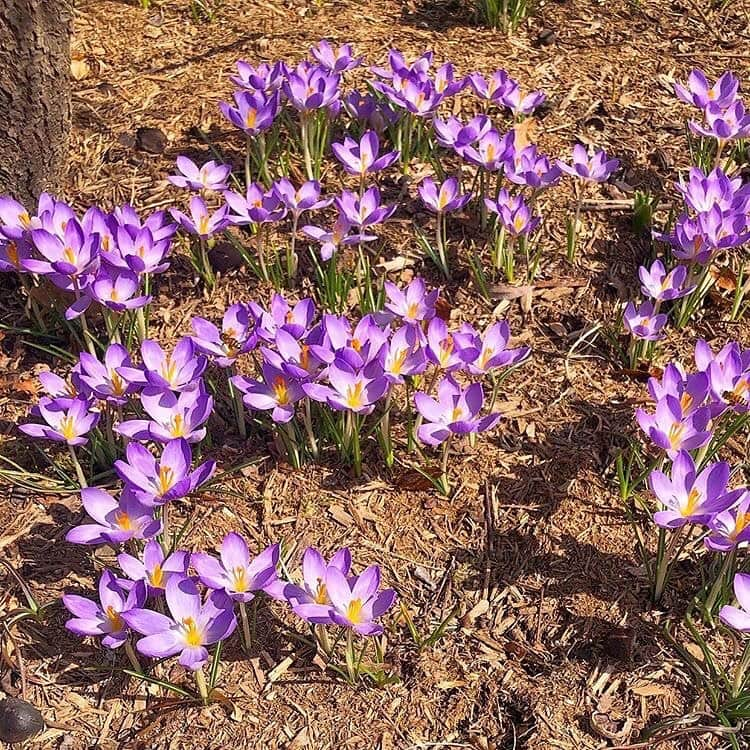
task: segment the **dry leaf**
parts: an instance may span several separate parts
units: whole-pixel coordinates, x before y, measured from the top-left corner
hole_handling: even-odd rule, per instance
[[[514,143],[519,150],[533,143],[538,125],[538,123],[536,119],[532,117],[527,117],[522,121],[513,127],[514,132],[515,131]]]
[[[73,59],[71,62],[70,70],[72,78],[77,81],[85,79],[91,73],[88,63],[83,59]]]

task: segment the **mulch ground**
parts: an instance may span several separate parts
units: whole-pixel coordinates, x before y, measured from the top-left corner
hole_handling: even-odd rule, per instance
[[[180,510],[196,519],[186,546],[212,548],[230,528],[246,534],[260,546],[277,540],[330,550],[348,543],[359,566],[378,561],[423,631],[456,612],[458,617],[435,647],[419,653],[397,617],[386,657],[402,681],[384,689],[350,688],[297,657],[285,630],[296,626],[277,605],[260,610],[256,653],[250,661],[228,647],[220,684],[233,703],[201,709],[142,699],[105,654],[69,636],[58,608],[46,628],[32,626],[16,632],[25,667],[28,697],[55,724],[29,746],[64,748],[360,748],[384,750],[415,748],[606,748],[635,742],[641,728],[700,709],[684,668],[662,634],[666,617],[681,611],[695,587],[695,566],[687,561],[660,610],[653,610],[628,521],[619,506],[611,462],[634,429],[632,412],[645,398],[644,382],[624,376],[603,337],[579,340],[597,321],[612,322],[617,306],[637,292],[636,269],[651,253],[649,239],[634,234],[628,213],[603,202],[629,200],[636,189],[673,194],[670,184],[687,164],[682,109],[671,94],[671,81],[698,64],[713,76],[733,67],[749,82],[748,3],[735,3],[722,12],[693,1],[547,2],[512,39],[474,25],[470,10],[456,2],[297,3],[222,0],[213,23],[194,22],[187,2],[164,2],[146,10],[113,0],[81,1],[75,13],[74,57],[79,63],[73,93],[74,124],[69,179],[62,192],[80,208],[130,202],[140,209],[164,208],[178,197],[164,180],[179,152],[207,155],[210,146],[240,165],[241,142],[219,115],[217,103],[231,94],[228,75],[237,59],[297,61],[320,37],[350,42],[374,64],[394,45],[413,57],[428,48],[464,73],[505,68],[527,87],[545,89],[549,98],[535,136],[546,153],[567,156],[575,139],[598,144],[625,165],[616,183],[595,192],[579,259],[573,267],[564,260],[565,186],[544,197],[546,255],[533,296],[485,304],[471,288],[466,269],[443,291],[456,316],[483,325],[494,313],[508,317],[517,340],[532,347],[533,359],[508,381],[498,406],[506,416],[497,432],[461,449],[451,462],[460,487],[451,501],[440,498],[403,465],[390,474],[372,451],[361,480],[355,480],[332,458],[293,472],[257,434],[245,445],[220,424],[212,427],[213,452],[225,467],[257,455],[259,461],[228,483],[233,495],[206,494]],[[75,587],[90,588],[96,572],[89,557],[62,540],[67,529],[81,517],[78,498],[33,495],[13,489],[0,502],[0,555],[11,561],[43,602]],[[187,332],[192,314],[217,318],[230,301],[269,298],[246,269],[229,270],[212,294],[204,295],[179,260],[157,286],[156,335],[165,342]],[[7,333],[0,344],[2,452],[26,465],[43,466],[13,428],[33,398],[17,385],[53,362]],[[665,352],[689,360],[695,338],[750,340],[746,325],[724,324],[725,303],[717,298],[696,327],[670,339]],[[383,258],[417,257],[409,222],[426,219],[410,198],[385,234]],[[708,735],[683,733],[648,748],[705,748],[722,746]],[[5,324],[24,325],[11,280],[2,278]],[[164,151],[156,155],[143,152],[139,128],[157,128],[167,137]],[[455,222],[453,243],[482,242],[478,227]],[[20,694],[18,672],[5,669],[2,691]],[[8,584],[0,595],[0,607],[14,607],[20,593]],[[414,186],[393,183],[386,197],[414,196]],[[179,666],[168,677],[183,680]]]

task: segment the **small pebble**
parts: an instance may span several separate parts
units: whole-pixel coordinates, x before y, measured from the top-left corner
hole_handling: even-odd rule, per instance
[[[12,744],[22,742],[40,732],[44,727],[44,721],[40,712],[32,704],[17,698],[6,698],[0,702],[0,741]]]
[[[158,155],[163,153],[167,145],[167,137],[160,129],[152,127],[140,127],[136,132],[136,144],[137,148],[148,153]]]

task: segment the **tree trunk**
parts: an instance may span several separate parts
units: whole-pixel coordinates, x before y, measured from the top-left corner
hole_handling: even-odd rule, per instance
[[[10,194],[32,209],[39,193],[45,190],[55,190],[65,167],[70,125],[70,90],[69,86],[71,13],[68,0],[0,0],[0,194]]]

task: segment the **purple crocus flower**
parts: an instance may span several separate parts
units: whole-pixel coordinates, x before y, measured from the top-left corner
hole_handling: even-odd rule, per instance
[[[456,78],[453,63],[447,62],[435,69],[434,81],[435,89],[444,96],[453,96],[466,88],[469,83],[467,77]]]
[[[681,450],[692,450],[702,447],[713,437],[709,429],[711,414],[707,407],[702,407],[687,415],[683,413],[680,399],[667,395],[657,402],[654,414],[650,414],[641,409],[636,409],[636,418],[640,427],[658,447],[666,451],[671,459]]]
[[[206,436],[206,428],[201,426],[207,421],[213,410],[213,397],[207,394],[200,380],[198,387],[189,389],[176,394],[172,392],[149,388],[142,393],[140,399],[142,407],[150,419],[135,419],[121,422],[115,427],[115,431],[132,439],[143,441],[151,440],[164,444],[182,437],[189,443],[198,443]]]
[[[349,234],[352,225],[343,214],[339,213],[333,227],[329,230],[311,225],[303,226],[301,232],[320,244],[320,256],[323,261],[328,261],[341,246],[354,245],[376,240],[377,236],[361,233]]]
[[[667,272],[661,260],[655,260],[649,269],[643,266],[639,267],[639,276],[642,285],[641,289],[642,293],[656,301],[674,300],[692,292],[695,286],[685,286],[687,275],[687,268],[681,264]]]
[[[651,397],[657,402],[666,396],[678,399],[683,416],[690,416],[705,403],[709,390],[709,383],[708,376],[703,372],[693,373],[689,375],[685,375],[678,366],[670,362],[665,368],[660,382],[657,378],[651,377],[648,382],[648,387]]]
[[[286,210],[277,193],[272,190],[265,191],[259,183],[249,183],[244,196],[234,191],[224,191],[224,197],[227,203],[227,209],[235,212],[227,216],[230,223],[239,226],[253,224],[272,223],[280,220],[285,216]]]
[[[731,212],[746,213],[750,199],[750,185],[744,185],[741,175],[731,178],[719,167],[715,167],[707,176],[699,167],[693,167],[689,170],[687,182],[682,181],[674,184],[681,194],[687,206],[697,212],[702,213],[708,212],[716,206],[723,212]]]
[[[41,438],[58,442],[63,442],[70,446],[85,445],[88,441],[87,434],[97,425],[100,416],[99,412],[92,411],[89,402],[85,398],[63,399],[54,399],[43,397],[37,405],[36,412],[46,423],[45,425],[32,423],[19,425],[19,430],[32,437]]]
[[[257,343],[257,335],[255,331],[255,325],[247,306],[240,303],[235,303],[226,310],[223,317],[221,330],[211,322],[201,317],[192,317],[191,324],[195,334],[191,338],[197,350],[211,358],[220,367],[230,367],[236,360],[238,356],[254,349]]]
[[[297,302],[294,306],[290,306],[286,299],[281,294],[275,293],[271,299],[270,312],[275,328],[282,328],[296,339],[302,338],[309,329],[315,316],[315,304],[311,298],[304,298]],[[275,331],[266,331],[260,330],[261,335],[266,333],[271,341],[275,335]]]
[[[225,205],[211,213],[202,197],[195,195],[191,200],[189,206],[190,216],[176,209],[170,209],[172,216],[188,233],[193,234],[205,239],[223,230],[229,223],[228,211],[229,207]]]
[[[183,155],[177,157],[176,164],[179,174],[171,175],[167,178],[170,183],[178,187],[199,191],[204,190],[214,190],[219,191],[227,189],[227,179],[231,172],[231,165],[218,163],[212,160],[207,162],[199,168],[192,160]]]
[[[190,562],[190,555],[187,551],[177,550],[166,556],[162,545],[155,540],[151,540],[145,544],[141,558],[125,553],[119,554],[117,558],[118,565],[128,578],[137,583],[142,581],[147,585],[148,595],[154,597],[162,594],[171,577],[185,578]]]
[[[256,592],[261,591],[276,580],[276,568],[279,558],[279,545],[275,544],[267,548],[253,559],[246,542],[239,534],[231,532],[222,539],[219,559],[205,553],[192,553],[191,563],[203,584],[212,589],[223,591],[234,601],[247,602],[253,599]]]
[[[351,566],[351,554],[348,548],[343,548],[337,551],[327,563],[319,551],[312,547],[308,547],[304,553],[302,559],[302,586],[290,583],[284,587],[283,594],[292,607],[293,611],[301,618],[313,624],[331,624],[333,621],[330,613],[331,603],[326,585],[326,575],[329,567],[334,567],[340,571],[343,576],[348,576]]]
[[[4,272],[27,273],[26,268],[24,268],[24,262],[28,259],[32,258],[32,249],[30,243],[24,239],[4,239],[0,238],[0,272]],[[0,226],[0,234],[2,231],[2,226]]]
[[[634,304],[631,300],[626,306],[623,313],[623,324],[625,328],[632,336],[649,341],[657,341],[664,337],[663,329],[667,321],[667,316],[662,313],[657,313],[653,304],[649,301],[644,302],[636,309]]]
[[[153,510],[139,502],[133,492],[126,488],[117,500],[99,488],[90,487],[81,490],[81,498],[84,509],[95,523],[85,523],[72,528],[66,535],[66,541],[74,544],[93,545],[109,544],[114,545],[121,544],[131,539],[148,539],[159,533],[161,529],[161,522],[153,518]]]
[[[513,157],[515,135],[513,130],[501,136],[496,130],[492,129],[482,134],[474,144],[468,144],[461,146],[456,145],[456,151],[466,160],[488,171],[498,171]]]
[[[524,200],[522,195],[511,196],[505,188],[499,191],[496,201],[485,197],[484,202],[489,211],[499,216],[505,229],[513,236],[527,236],[534,232],[541,222],[541,217],[534,215],[529,206]]]
[[[143,606],[146,600],[146,587],[142,584],[134,586],[128,592],[123,589],[112,572],[104,569],[100,578],[98,588],[99,602],[73,594],[67,594],[62,597],[63,604],[74,617],[65,622],[65,627],[76,635],[102,637],[102,645],[113,650],[123,645],[128,638],[128,627],[123,615]]]
[[[24,269],[33,273],[45,275],[57,286],[63,289],[70,290],[84,288],[99,266],[99,236],[95,234],[86,234],[77,219],[73,217],[67,222],[62,237],[42,228],[31,230],[31,238],[36,250],[45,260],[29,258],[22,263]]]
[[[750,574],[744,573],[737,573],[734,578],[733,585],[734,591],[739,607],[728,605],[723,606],[719,613],[719,617],[723,623],[729,627],[744,633],[750,632]]]
[[[442,318],[435,317],[430,321],[427,331],[426,340],[427,344],[425,349],[427,358],[439,368],[447,372],[466,369],[468,363],[474,361],[478,355],[479,350],[472,336],[449,333],[446,322]]]
[[[301,112],[306,112],[331,106],[338,99],[340,78],[338,74],[329,73],[323,66],[315,66],[302,61],[295,69],[289,70],[286,79],[282,85],[283,92],[294,108]]]
[[[128,396],[137,390],[136,386],[130,383],[121,376],[118,371],[120,367],[132,367],[132,362],[126,348],[119,344],[111,344],[104,353],[103,362],[87,352],[81,352],[79,356],[80,367],[78,376],[80,380],[97,399],[121,405],[127,402]]]
[[[81,398],[87,401],[91,400],[90,388],[80,379],[80,362],[72,369],[68,379],[64,378],[50,371],[40,372],[37,376],[46,395],[66,408],[72,405],[74,399]],[[32,408],[31,413],[39,414],[38,405]]]
[[[451,375],[447,375],[438,385],[438,396],[437,401],[421,391],[414,394],[415,406],[426,422],[419,427],[418,438],[422,442],[433,447],[441,443],[452,434],[462,434],[483,432],[492,428],[499,422],[501,415],[496,413],[486,415],[482,417],[478,416],[483,406],[484,396],[481,384],[473,383],[463,390]]]
[[[654,514],[654,523],[665,528],[678,528],[688,523],[705,524],[716,514],[726,510],[735,504],[743,490],[727,491],[727,484],[730,474],[730,466],[725,462],[710,463],[699,473],[691,456],[686,450],[678,451],[674,458],[670,477],[660,470],[653,470],[649,476],[649,487],[664,508]]]
[[[599,183],[606,182],[609,178],[618,168],[620,163],[618,159],[608,159],[607,154],[602,150],[595,151],[590,157],[583,144],[575,144],[572,156],[572,164],[569,165],[558,159],[558,166],[564,172],[572,176],[586,181]]]
[[[381,205],[380,190],[375,186],[371,186],[361,197],[352,191],[344,190],[341,195],[335,198],[336,205],[341,213],[350,224],[359,227],[365,227],[383,223],[391,217],[396,209],[396,205],[387,206]]]
[[[359,414],[370,414],[374,409],[376,402],[385,395],[390,385],[388,379],[383,375],[382,371],[368,374],[364,371],[356,371],[344,361],[336,360],[327,370],[329,386],[316,383],[306,383],[302,385],[305,394],[316,401],[328,404],[331,408],[341,411],[349,411]]]
[[[541,91],[533,91],[523,96],[519,84],[517,84],[508,87],[497,97],[499,102],[509,109],[517,118],[520,115],[530,115],[545,101],[546,95]]]
[[[354,56],[353,46],[349,44],[342,45],[336,49],[332,47],[328,41],[324,39],[315,46],[310,49],[310,53],[320,65],[330,73],[339,74],[353,69],[357,67],[361,64],[362,58]]]
[[[225,102],[220,102],[219,107],[223,115],[235,126],[249,136],[256,136],[271,127],[279,111],[279,102],[277,93],[267,94],[261,91],[250,92],[246,91],[235,91],[233,95],[235,106]]]
[[[420,332],[415,325],[404,325],[394,332],[390,339],[383,363],[384,374],[392,383],[404,383],[404,377],[422,373],[426,368],[427,362]]]
[[[141,308],[149,304],[153,297],[149,295],[139,295],[140,285],[140,280],[138,275],[130,271],[111,271],[103,267],[99,272],[94,280],[87,288],[86,294],[107,308],[119,313],[129,310]]]
[[[694,121],[689,121],[689,126],[692,132],[707,137],[715,138],[723,142],[738,139],[750,138],[750,114],[746,110],[743,102],[738,99],[724,108],[715,104],[710,104],[705,110],[705,124],[702,125]]]
[[[750,408],[750,363],[747,352],[742,352],[736,344],[728,350],[725,354],[709,363],[705,371],[708,377],[710,391],[716,405],[724,404],[739,413],[747,412]]]
[[[137,499],[148,507],[159,506],[188,495],[211,477],[215,469],[215,461],[206,461],[191,471],[192,454],[189,443],[182,437],[171,441],[166,444],[158,460],[142,445],[132,442],[126,448],[126,461],[120,460],[115,461],[114,468],[118,475],[134,493]]]
[[[426,292],[426,285],[423,278],[418,277],[413,279],[403,291],[393,283],[388,281],[384,282],[384,289],[387,299],[384,307],[385,311],[409,324],[416,324],[433,319],[435,315],[435,306],[439,293],[439,289],[435,289],[430,292]]]
[[[336,142],[331,145],[333,153],[349,174],[355,175],[363,179],[366,174],[378,172],[392,165],[399,158],[399,151],[388,152],[379,157],[379,141],[376,133],[371,130],[364,133],[358,143],[347,136],[341,144]]]
[[[460,149],[475,143],[492,130],[492,121],[485,115],[476,115],[465,125],[454,116],[449,116],[445,122],[436,116],[433,121],[433,125],[436,141],[445,148],[454,149],[460,153]]]
[[[341,101],[345,109],[352,118],[367,125],[378,133],[382,133],[388,126],[396,123],[399,119],[399,113],[387,101],[378,99],[370,93],[362,94],[357,91],[353,91]]]
[[[316,180],[305,181],[297,190],[287,178],[281,178],[273,183],[271,190],[291,214],[298,217],[305,211],[321,209],[327,207],[333,202],[333,198],[321,199],[321,184]]]
[[[120,366],[117,370],[128,382],[144,386],[148,385],[158,389],[180,391],[190,388],[202,375],[207,365],[207,360],[202,356],[196,356],[194,343],[190,337],[183,337],[175,346],[172,353],[168,353],[155,341],[146,338],[141,345],[141,354],[143,361],[143,368]]]
[[[736,99],[739,87],[739,80],[730,72],[725,72],[714,84],[710,85],[704,72],[699,69],[693,69],[690,73],[687,80],[687,87],[679,83],[674,83],[674,89],[678,98],[684,102],[695,106],[704,109],[710,105],[716,105],[725,108],[732,104]]]
[[[9,196],[0,196],[0,234],[9,239],[14,240],[18,240],[22,238],[27,231],[40,226],[38,219],[35,221],[23,205]]]
[[[102,257],[113,267],[131,271],[138,274],[147,273],[152,274],[161,273],[169,267],[169,263],[164,261],[170,250],[171,237],[157,240],[149,227],[118,226],[116,230],[116,245],[114,249],[102,253]]]
[[[278,61],[272,65],[263,62],[254,67],[242,59],[236,62],[238,75],[230,76],[230,81],[239,87],[252,91],[269,93],[280,90],[286,72],[286,66],[282,61]]]
[[[710,533],[704,540],[706,547],[712,550],[725,553],[734,549],[747,547],[750,542],[750,492],[744,490],[735,508],[716,513],[708,522]]]
[[[709,262],[715,252],[715,248],[710,242],[704,231],[699,218],[693,217],[686,213],[679,216],[676,220],[672,234],[654,232],[654,238],[670,243],[673,255],[678,259],[703,265]]]
[[[300,384],[281,370],[274,368],[269,362],[264,362],[262,366],[263,381],[241,376],[232,376],[232,384],[244,394],[243,402],[250,410],[272,411],[272,418],[275,423],[287,423],[294,417],[295,405],[305,395]]]
[[[203,604],[196,582],[186,577],[171,576],[166,585],[165,596],[169,615],[137,607],[124,613],[123,617],[131,629],[144,635],[136,644],[138,651],[145,656],[155,658],[166,658],[180,653],[179,661],[182,666],[193,671],[199,671],[208,659],[207,645],[211,645],[227,638],[234,632],[237,624],[233,609],[233,601],[221,591],[213,591]]]
[[[507,367],[512,367],[527,359],[531,351],[529,347],[521,347],[509,350],[507,346],[510,336],[510,328],[507,321],[498,321],[488,327],[479,341],[480,345],[478,356],[467,364],[469,372],[474,375],[483,375],[492,370]],[[467,335],[475,332],[465,323],[460,330],[460,334]]]
[[[427,208],[432,211],[439,214],[460,210],[471,200],[471,193],[459,195],[459,183],[455,177],[450,177],[438,186],[432,177],[426,177],[420,184],[418,190],[420,197]]]
[[[330,602],[330,618],[336,624],[346,628],[351,628],[361,635],[374,636],[383,633],[383,626],[374,621],[383,615],[395,602],[396,594],[392,588],[378,591],[380,584],[380,568],[374,565],[367,568],[356,578],[350,579],[336,566],[329,565],[326,569],[325,584]]]
[[[548,157],[540,154],[534,144],[531,144],[516,152],[506,161],[506,176],[513,183],[530,187],[537,190],[555,185],[559,181],[561,174],[561,168],[557,164],[553,164]]]
[[[506,71],[502,69],[497,69],[487,80],[479,72],[470,74],[468,78],[469,83],[476,95],[482,99],[496,103],[502,102],[502,97],[509,93],[511,89],[518,88],[518,83],[508,75]]]
[[[325,365],[331,363],[334,358],[333,352],[325,346],[312,343],[301,343],[284,329],[279,329],[276,333],[275,345],[276,351],[262,346],[262,352],[264,359],[274,371],[283,371],[290,379],[302,382],[315,379]]]

